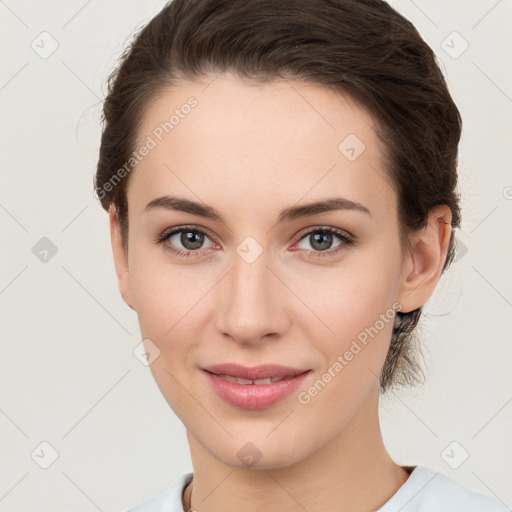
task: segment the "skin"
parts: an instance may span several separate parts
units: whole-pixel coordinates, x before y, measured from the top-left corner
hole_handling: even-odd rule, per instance
[[[274,406],[259,410],[242,410],[224,402],[211,389],[201,367],[222,362],[235,362],[249,366],[270,362],[313,370],[299,391],[307,390],[350,346],[353,340],[397,302],[404,313],[423,305],[436,288],[446,256],[450,234],[451,212],[445,205],[432,209],[427,227],[410,236],[410,249],[401,246],[396,195],[382,166],[384,150],[373,129],[374,120],[347,97],[337,95],[320,86],[294,80],[251,86],[226,73],[203,83],[185,81],[165,90],[146,108],[139,133],[138,145],[192,95],[199,103],[138,165],[131,175],[127,190],[129,217],[128,253],[124,253],[116,211],[110,210],[111,239],[120,292],[128,305],[137,312],[143,339],[150,339],[161,352],[149,367],[164,397],[186,428],[193,465],[192,505],[201,512],[326,510],[373,511],[383,505],[408,478],[406,471],[392,460],[383,443],[378,416],[378,376],[387,354],[392,330],[392,320],[307,404],[299,403],[296,392]],[[368,208],[371,214],[356,210],[330,211],[277,224],[278,213],[284,208],[341,195]],[[208,204],[221,213],[223,222],[165,208],[143,211],[150,201],[167,193]],[[188,252],[178,233],[161,245],[153,240],[169,228],[184,225],[202,228],[212,233],[192,257],[176,256],[164,248],[166,244]],[[341,248],[336,254],[325,256],[306,231],[329,226],[348,232],[357,240],[350,246],[333,235],[330,248]],[[357,160],[349,161],[337,147],[352,132],[367,146]],[[235,251],[248,235],[254,238],[264,251],[250,264]],[[236,455],[248,441],[258,449],[262,457],[250,468]]]

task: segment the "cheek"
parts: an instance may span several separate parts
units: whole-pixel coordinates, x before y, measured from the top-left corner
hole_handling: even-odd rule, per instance
[[[190,407],[190,396],[183,390],[184,375],[187,371],[189,357],[201,335],[197,331],[199,323],[195,321],[201,313],[201,299],[208,290],[206,283],[197,276],[193,276],[193,272],[187,272],[169,265],[148,265],[149,258],[144,260],[144,265],[136,265],[143,260],[136,261],[133,257],[130,280],[142,338],[151,340],[150,346],[158,354],[149,367],[154,379],[162,394],[172,409],[180,416]]]
[[[169,400],[179,394],[179,387],[169,373],[177,377],[185,372],[194,364],[189,362],[198,344],[205,336],[204,331],[205,325],[209,324],[204,318],[209,318],[205,308],[211,307],[209,293],[215,280],[210,274],[194,269],[194,265],[186,266],[179,266],[152,260],[142,254],[133,256],[130,274],[132,294],[136,309],[142,338],[151,340],[159,351],[159,357],[151,364],[150,368],[157,383]]]
[[[180,305],[179,295],[176,289],[170,286],[171,283],[168,275],[157,268],[147,265],[141,266],[134,263],[130,270],[131,273],[130,278],[133,298],[136,308],[143,337],[158,339],[162,337],[164,333],[172,327],[175,322],[173,312],[176,312]]]
[[[175,325],[179,326],[180,319],[186,323],[187,316],[194,314],[192,307],[206,291],[207,285],[201,272],[193,271],[193,266],[180,266],[174,265],[167,260],[163,249],[145,247],[141,243],[139,247],[134,246],[130,258],[130,283],[133,301],[138,315],[141,329],[143,336],[158,339],[162,339],[172,335]]]
[[[359,273],[349,272],[339,284],[330,284],[335,290],[326,295],[316,293],[308,298],[318,305],[317,314],[322,320],[322,323],[316,317],[302,323],[309,329],[307,336],[317,352],[321,354],[323,363],[317,372],[316,379],[298,398],[311,418],[327,417],[325,432],[326,437],[333,435],[361,410],[368,397],[378,386],[378,379],[388,351],[394,322],[395,311],[393,307],[395,282],[390,273],[386,276],[375,270],[375,272]]]
[[[316,319],[315,324],[317,331],[324,322],[326,335],[330,330],[331,337],[338,337],[342,340],[356,335],[363,329],[372,325],[384,314],[393,315],[389,311],[396,299],[400,283],[400,261],[393,254],[376,251],[373,255],[365,254],[336,268],[327,269],[319,267],[309,269],[306,277],[294,278],[294,289],[299,297],[303,297],[305,302]]]
[[[392,332],[396,308],[395,302],[400,282],[400,265],[399,250],[387,247],[386,251],[369,251],[365,254],[361,253],[355,262],[328,272],[321,268],[312,269],[307,278],[296,284],[297,295],[306,298],[304,302],[308,305],[307,318],[301,325],[308,331],[307,336],[324,356],[325,369],[331,368],[341,355],[343,359],[343,371],[330,370],[338,375],[344,373],[345,386],[350,386],[363,379],[375,379],[383,364],[387,353]]]

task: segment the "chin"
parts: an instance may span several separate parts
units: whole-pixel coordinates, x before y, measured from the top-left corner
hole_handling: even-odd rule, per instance
[[[249,435],[231,439],[223,444],[217,443],[211,446],[205,445],[213,456],[229,466],[241,469],[251,469],[266,470],[284,468],[292,465],[298,462],[308,455],[306,446],[298,444],[288,430],[285,437],[287,442],[281,437],[274,433],[268,437],[266,432],[259,437],[252,431]],[[302,446],[299,452],[297,446]],[[271,438],[275,435],[274,439]]]

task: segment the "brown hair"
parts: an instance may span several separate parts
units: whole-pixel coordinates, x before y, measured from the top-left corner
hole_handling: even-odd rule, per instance
[[[386,147],[385,168],[397,193],[401,234],[406,235],[426,226],[429,211],[436,205],[445,204],[452,210],[452,227],[460,226],[459,198],[457,192],[457,155],[462,126],[460,114],[451,97],[434,53],[411,23],[383,0],[172,0],[139,32],[122,55],[118,66],[109,77],[103,112],[103,130],[95,180],[96,195],[106,211],[113,205],[119,217],[124,246],[127,252],[128,228],[126,188],[132,166],[128,166],[145,108],[162,89],[184,78],[193,79],[230,71],[246,81],[264,83],[283,78],[312,82],[350,96],[371,114],[377,123],[374,129]],[[417,359],[418,348],[413,333],[421,314],[421,307],[408,313],[397,313],[399,320],[395,325],[388,354],[379,379],[381,391],[422,382],[424,375]],[[454,258],[454,236],[453,232],[444,269]]]

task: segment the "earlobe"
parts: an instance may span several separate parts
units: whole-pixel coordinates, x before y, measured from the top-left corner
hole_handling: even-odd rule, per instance
[[[450,208],[445,205],[440,205],[433,208],[430,212],[427,226],[411,236],[411,242],[409,251],[403,265],[402,281],[398,301],[402,306],[401,312],[412,311],[422,306],[430,297],[433,293],[441,276],[448,250],[452,231],[451,225],[452,217]]]
[[[123,299],[130,308],[134,310],[136,308],[132,305],[131,294],[131,285],[129,277],[129,269],[127,256],[124,249],[118,215],[115,207],[111,206],[109,212],[110,232],[114,263],[120,292]]]

